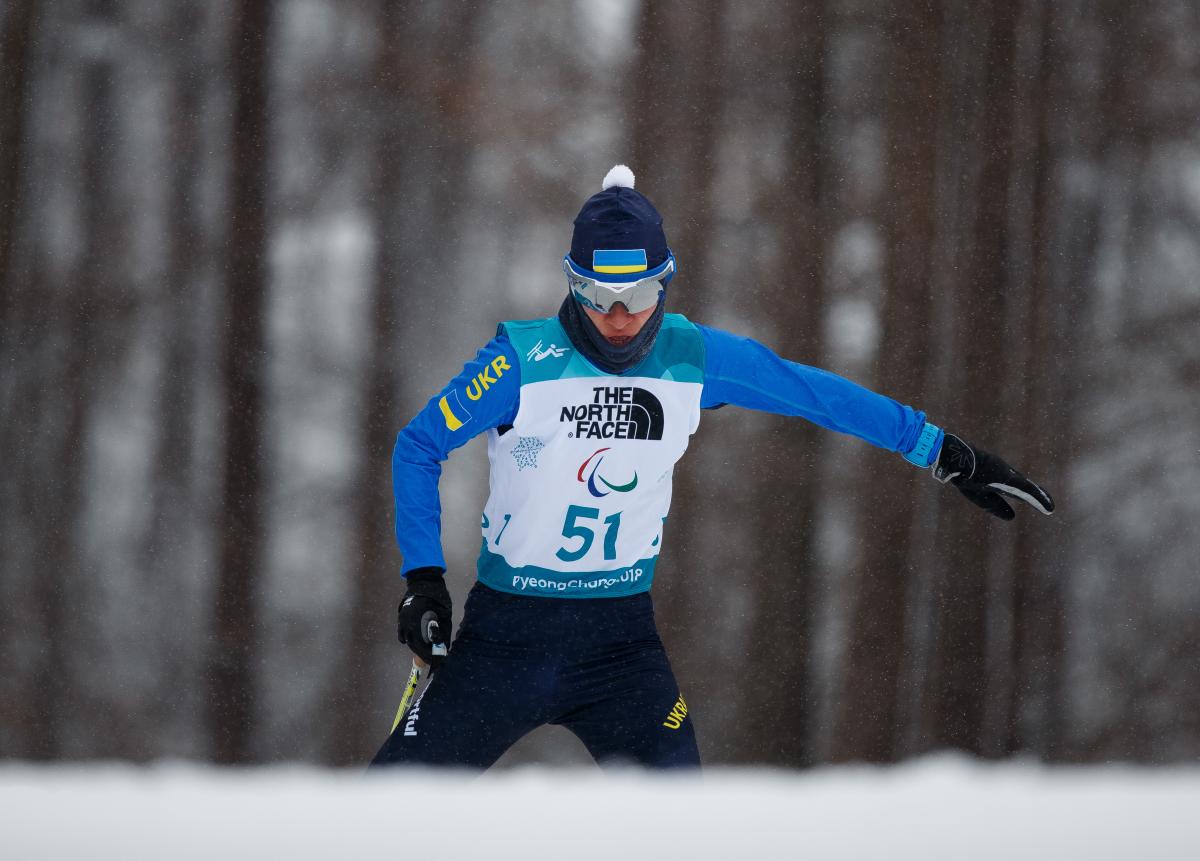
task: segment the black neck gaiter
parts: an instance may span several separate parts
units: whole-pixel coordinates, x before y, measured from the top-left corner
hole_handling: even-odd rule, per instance
[[[559,320],[573,344],[588,359],[599,368],[609,373],[620,374],[638,365],[651,351],[662,324],[665,311],[665,294],[661,296],[655,311],[637,335],[627,345],[613,346],[602,336],[574,298],[569,293],[559,310]]]

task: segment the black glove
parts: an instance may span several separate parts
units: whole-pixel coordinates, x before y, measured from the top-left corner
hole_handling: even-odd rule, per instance
[[[398,638],[420,658],[436,670],[446,658],[452,623],[451,609],[452,601],[444,583],[443,570],[439,568],[423,568],[411,570],[406,576],[408,587],[398,609]]]
[[[1012,520],[1015,516],[1013,508],[1002,498],[1001,494],[1024,501],[1045,515],[1054,511],[1054,503],[1048,493],[997,456],[971,446],[955,434],[946,433],[937,461],[933,467],[934,477],[941,483],[952,482],[970,501],[1003,520]]]

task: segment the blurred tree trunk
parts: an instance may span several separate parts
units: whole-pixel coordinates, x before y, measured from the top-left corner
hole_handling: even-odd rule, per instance
[[[946,400],[956,406],[953,429],[985,449],[1003,446],[1003,384],[1006,377],[1006,293],[1011,284],[1011,255],[1008,216],[1014,111],[1014,69],[1018,4],[995,0],[981,8],[987,18],[986,40],[983,49],[983,77],[979,97],[982,113],[977,133],[979,166],[970,242],[958,286],[956,352],[951,389],[957,396]],[[987,603],[990,566],[999,563],[993,531],[1003,525],[973,506],[960,504],[939,523],[937,543],[944,566],[936,602],[937,629],[928,694],[934,744],[981,753],[988,680]]]
[[[712,244],[714,223],[713,187],[723,99],[721,83],[727,58],[724,43],[726,5],[719,1],[700,13],[682,0],[643,3],[636,28],[637,52],[631,67],[632,168],[643,190],[664,216],[664,228],[679,268],[666,296],[668,312],[702,316],[712,268],[705,252]],[[718,591],[728,588],[730,572],[716,571],[704,554],[705,512],[719,504],[718,490],[695,477],[718,440],[706,444],[702,434],[692,440],[689,456],[675,469],[672,507],[664,528],[664,559],[669,566],[655,583],[656,616],[685,698],[702,712],[708,700],[713,658],[720,658],[707,625],[696,623],[719,606]],[[727,684],[716,684],[712,696],[729,696]],[[724,752],[715,752],[715,759],[728,758]]]
[[[1046,440],[1050,429],[1065,431],[1071,419],[1062,402],[1063,387],[1060,375],[1050,370],[1065,368],[1070,359],[1064,341],[1070,325],[1058,312],[1053,268],[1054,190],[1058,154],[1052,142],[1061,105],[1054,103],[1052,89],[1059,71],[1061,50],[1054,40],[1054,9],[1051,3],[1035,3],[1032,17],[1037,55],[1030,75],[1034,80],[1029,93],[1023,96],[1026,122],[1019,127],[1018,140],[1024,151],[1014,154],[1032,165],[1027,187],[1018,190],[1028,198],[1029,254],[1022,346],[1015,372],[1004,451],[1029,475],[1055,492],[1064,473]],[[1064,706],[1055,690],[1061,678],[1064,644],[1062,580],[1064,573],[1061,543],[1046,532],[1046,523],[1022,510],[1014,527],[1016,533],[1010,605],[1007,609],[1011,616],[1011,639],[1007,664],[999,669],[1011,675],[1003,686],[1007,697],[1003,737],[999,753],[1010,754],[1025,751],[1047,753],[1052,745],[1048,728],[1053,710]]]
[[[928,322],[932,313],[932,264],[935,238],[937,145],[939,117],[942,13],[939,3],[917,2],[895,8],[888,29],[893,55],[892,87],[888,100],[886,169],[888,180],[882,214],[887,253],[882,313],[882,336],[873,374],[874,389],[902,400],[915,400],[928,377],[931,346]],[[863,498],[864,549],[856,577],[839,713],[831,755],[835,761],[862,760],[881,762],[895,761],[901,716],[899,683],[906,650],[906,601],[912,574],[912,546],[917,528],[912,502],[919,473],[895,462],[895,454],[866,449],[862,455],[874,478]]]
[[[705,250],[711,246],[713,225],[712,187],[716,172],[716,152],[722,103],[721,81],[724,56],[722,46],[725,12],[724,2],[713,3],[701,14],[683,0],[642,3],[633,73],[632,128],[632,168],[639,181],[639,186],[664,214],[664,228],[681,270],[669,294],[670,311],[694,316],[704,308],[703,295],[707,287]]]
[[[738,698],[749,705],[742,723],[738,760],[796,767],[812,764],[812,639],[816,606],[814,536],[820,488],[816,454],[821,437],[817,426],[797,418],[771,417],[762,443],[755,446],[753,519],[756,532],[751,566],[755,630],[772,632],[770,647],[760,651],[755,671],[746,677]],[[780,36],[785,75],[787,128],[782,150],[788,163],[784,182],[774,191],[765,213],[776,226],[782,249],[774,258],[774,271],[761,273],[762,284],[787,285],[787,301],[769,305],[762,324],[776,333],[771,346],[782,356],[817,366],[824,366],[825,267],[830,235],[826,186],[830,168],[826,154],[826,51],[828,28],[826,3],[817,2],[789,5]]]
[[[1108,502],[1065,497],[1073,467],[1095,457],[1095,447],[1109,444],[1090,423],[1097,402],[1112,397],[1130,417],[1130,427],[1143,428],[1148,417],[1124,403],[1129,383],[1110,370],[1127,364],[1131,354],[1114,356],[1113,331],[1103,309],[1115,292],[1102,286],[1108,272],[1130,266],[1127,248],[1117,247],[1146,226],[1129,223],[1140,183],[1136,174],[1150,144],[1148,78],[1162,57],[1148,41],[1143,10],[1111,0],[1068,14],[1057,10],[1067,23],[1048,25],[1050,41],[1066,27],[1098,29],[1099,57],[1079,57],[1077,43],[1064,40],[1060,46],[1068,61],[1087,66],[1097,80],[1080,83],[1078,68],[1063,71],[1068,109],[1059,118],[1074,161],[1089,165],[1101,180],[1082,191],[1067,185],[1047,269],[1058,274],[1048,286],[1046,332],[1038,336],[1052,353],[1044,359],[1054,372],[1043,372],[1026,425],[1046,441],[1031,453],[1045,465],[1045,479],[1061,510],[1054,516],[1061,528],[1051,531],[1027,522],[1018,535],[1016,558],[1022,628],[1016,644],[1021,699],[1015,705],[1013,748],[1030,749],[1049,761],[1096,761],[1134,758],[1157,740],[1141,721],[1156,682],[1146,670],[1154,650],[1170,641],[1170,631],[1154,631],[1152,644],[1133,640],[1126,629],[1135,627],[1136,607],[1117,596],[1101,626],[1111,620],[1122,628],[1118,643],[1087,643],[1091,660],[1108,663],[1117,651],[1136,642],[1140,653],[1133,666],[1113,667],[1112,688],[1099,696],[1108,720],[1073,721],[1065,645],[1072,629],[1097,624],[1088,608],[1076,607],[1074,618],[1068,618],[1068,590],[1077,565],[1090,554],[1076,545],[1101,538],[1105,557],[1101,564],[1111,582],[1133,582],[1133,600],[1141,606],[1139,570],[1123,565],[1120,541],[1106,532]],[[1138,352],[1145,357],[1173,342],[1169,328],[1155,325]]]
[[[24,213],[21,198],[22,171],[26,168],[26,140],[32,88],[31,54],[38,18],[37,4],[32,0],[10,0],[10,7],[3,17],[4,28],[0,35],[0,67],[5,84],[0,89],[0,332],[5,331],[5,324],[12,312],[14,286],[11,282],[12,265],[19,216]]]
[[[401,661],[409,656],[394,638],[394,598],[398,597],[398,556],[390,513],[394,506],[390,477],[390,456],[400,421],[398,405],[402,382],[396,372],[399,361],[397,311],[407,299],[406,287],[414,281],[414,251],[424,241],[406,233],[404,213],[418,167],[410,153],[424,138],[439,157],[432,174],[447,182],[464,175],[472,148],[463,133],[469,126],[473,66],[466,56],[485,17],[482,2],[461,2],[435,20],[436,37],[422,46],[408,6],[384,1],[378,12],[383,43],[375,63],[369,104],[378,124],[372,218],[375,225],[377,263],[369,300],[369,341],[365,356],[364,419],[360,427],[359,460],[354,479],[356,536],[349,637],[333,694],[338,710],[337,731],[331,741],[330,760],[341,765],[365,761],[386,732],[372,706],[376,699],[372,683],[379,665],[374,659],[383,648]],[[452,195],[435,195],[425,225],[440,247],[449,247],[459,203]],[[424,128],[419,120],[418,101],[432,114],[433,124]]]
[[[32,519],[42,530],[42,549],[34,559],[34,604],[41,611],[42,646],[32,683],[34,728],[30,757],[52,759],[63,755],[73,717],[86,712],[82,700],[87,681],[78,670],[89,665],[75,646],[85,637],[93,618],[88,609],[88,582],[82,545],[88,446],[103,361],[100,349],[106,304],[111,301],[112,249],[117,246],[113,205],[116,92],[113,48],[103,37],[114,24],[114,0],[93,0],[85,11],[84,26],[87,35],[100,34],[81,70],[83,118],[81,134],[82,160],[78,192],[83,249],[70,284],[48,308],[53,329],[65,322],[66,347],[54,393],[41,408],[58,414],[57,456],[51,469],[39,477],[44,486],[36,495]]]
[[[436,174],[442,182],[450,183],[452,178],[465,177],[473,151],[482,144],[473,120],[474,101],[479,83],[471,77],[476,70],[471,51],[479,50],[480,31],[487,17],[490,0],[461,0],[448,9],[439,10],[435,17],[436,35],[426,49],[427,64],[421,87],[435,124],[429,131],[433,136],[432,146],[437,153]],[[440,241],[449,239],[455,219],[461,217],[462,200],[454,194],[435,194],[431,199],[433,235]],[[456,301],[450,304],[451,309],[458,307]]]
[[[9,468],[0,473],[0,497],[8,502],[0,511],[0,653],[15,656],[18,644],[35,633],[30,630],[42,613],[31,601],[29,578],[17,574],[28,567],[30,536],[38,527],[28,518],[36,504],[33,499],[39,478],[31,448],[37,436],[33,429],[37,404],[31,393],[30,373],[21,370],[35,353],[34,344],[46,343],[27,318],[37,300],[39,282],[29,266],[18,275],[17,240],[23,224],[35,220],[27,208],[22,186],[29,161],[27,139],[32,132],[30,110],[37,81],[33,73],[33,44],[38,32],[37,4],[31,0],[16,0],[4,15],[0,32],[0,64],[6,84],[0,88],[0,410],[7,418],[0,426],[0,450],[9,453]],[[31,733],[37,722],[30,714],[31,668],[11,666],[0,683],[0,758],[25,756]]]
[[[366,374],[364,406],[365,415],[359,429],[359,462],[351,485],[355,490],[356,554],[353,567],[351,615],[347,646],[335,683],[336,727],[328,759],[337,765],[363,762],[386,731],[371,710],[374,663],[371,659],[383,634],[391,631],[388,613],[396,584],[395,545],[388,513],[394,505],[387,467],[397,428],[396,305],[400,292],[404,242],[399,215],[405,185],[407,164],[404,149],[411,126],[412,105],[406,103],[414,66],[405,62],[409,44],[406,10],[401,4],[383,0],[378,11],[381,41],[371,82],[372,97],[366,102],[377,122],[374,187],[371,200],[376,239],[376,267],[369,297],[368,342],[364,363]]]
[[[160,423],[147,456],[153,465],[145,506],[149,513],[140,566],[147,594],[165,596],[177,589],[180,577],[195,576],[186,548],[195,527],[191,476],[196,450],[194,428],[196,417],[198,350],[195,313],[198,282],[205,257],[207,239],[198,184],[203,169],[202,128],[205,80],[200,39],[201,16],[197,7],[189,5],[174,12],[174,68],[170,81],[166,144],[171,165],[165,233],[166,269],[157,318],[163,357],[154,400],[154,412]],[[174,679],[191,670],[185,656],[196,644],[181,641],[170,624],[163,629],[162,652],[158,669],[164,679]],[[153,716],[150,725],[159,728],[170,725],[179,701],[165,699],[146,706]]]
[[[268,283],[266,198],[268,183],[268,34],[273,4],[267,0],[239,0],[234,10],[231,73],[233,103],[226,280],[225,341],[222,358],[225,404],[223,491],[219,515],[220,552],[215,599],[215,629],[208,658],[208,716],[212,755],[218,763],[241,763],[251,759],[251,733],[256,702],[254,674],[259,616],[258,584],[262,566],[263,472],[267,453],[264,447],[265,309]]]

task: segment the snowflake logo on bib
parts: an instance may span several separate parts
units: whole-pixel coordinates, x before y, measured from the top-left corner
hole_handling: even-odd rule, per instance
[[[517,445],[513,448],[512,452],[520,471],[527,467],[537,469],[537,456],[545,444],[539,439],[535,437],[518,437]]]

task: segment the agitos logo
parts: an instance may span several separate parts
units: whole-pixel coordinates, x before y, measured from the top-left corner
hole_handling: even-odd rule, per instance
[[[622,485],[613,484],[598,474],[599,469],[604,460],[603,453],[611,450],[607,447],[599,449],[587,458],[580,467],[577,473],[577,480],[581,483],[586,482],[589,492],[595,497],[600,498],[606,496],[611,492],[623,493],[632,491],[637,486],[638,478],[635,470],[632,480]],[[597,480],[609,490],[603,490],[597,486]],[[584,474],[587,469],[591,463],[591,468],[585,480]]]
[[[559,422],[573,422],[575,426],[569,436],[585,439],[627,439],[662,440],[664,425],[663,406],[653,393],[637,387],[600,387],[594,387],[591,402],[562,407]]]

